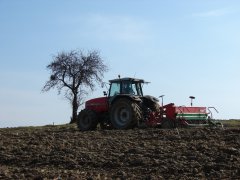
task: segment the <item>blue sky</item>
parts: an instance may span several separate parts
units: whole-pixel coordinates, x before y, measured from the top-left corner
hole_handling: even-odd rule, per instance
[[[66,51],[74,49],[82,49],[86,51],[95,49],[100,51],[102,57],[108,65],[110,70],[105,75],[104,81],[115,78],[119,73],[122,77],[132,76],[144,79],[152,83],[144,86],[146,94],[157,96],[165,94],[164,103],[173,102],[177,105],[189,105],[189,95],[197,96],[193,105],[200,106],[215,106],[220,112],[214,116],[221,119],[240,118],[239,100],[240,78],[240,1],[236,0],[167,0],[125,0],[119,1],[103,0],[99,1],[95,0],[86,1],[80,0],[65,1],[61,0],[44,0],[40,1],[26,0],[0,0],[0,127],[9,127],[68,123],[71,115],[71,109],[68,102],[54,90],[47,93],[41,93],[42,87],[48,79],[49,73],[46,69],[46,65],[50,63],[54,55],[61,51]],[[102,96],[103,89],[97,86],[96,91],[90,94],[88,98]]]

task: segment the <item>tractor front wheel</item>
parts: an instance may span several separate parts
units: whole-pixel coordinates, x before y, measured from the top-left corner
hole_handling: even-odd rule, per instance
[[[78,115],[78,119],[77,124],[79,129],[83,131],[94,130],[96,129],[97,125],[98,122],[96,113],[94,111],[86,109],[82,110]]]
[[[140,121],[142,117],[141,114],[141,110],[138,104],[132,100],[126,98],[122,98],[117,100],[113,103],[110,114],[111,122],[112,126],[117,129],[128,129],[133,127]]]

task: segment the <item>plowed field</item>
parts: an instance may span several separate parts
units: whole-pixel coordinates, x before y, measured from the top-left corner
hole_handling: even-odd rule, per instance
[[[214,129],[202,128],[165,130],[167,129],[152,129],[112,130],[100,130],[88,132],[81,132],[74,126],[44,126],[46,127],[12,128],[0,129],[0,179],[232,179],[240,179],[240,128]]]

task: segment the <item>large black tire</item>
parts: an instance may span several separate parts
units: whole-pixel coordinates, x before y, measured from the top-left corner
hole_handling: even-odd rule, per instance
[[[79,129],[82,131],[95,130],[97,126],[98,122],[97,116],[95,112],[91,110],[85,109],[81,111],[78,115],[78,119],[77,124]]]
[[[140,108],[138,104],[132,100],[125,98],[120,98],[114,102],[111,108],[110,115],[111,122],[113,127],[117,129],[127,129],[132,128],[140,121],[142,117],[142,113]]]

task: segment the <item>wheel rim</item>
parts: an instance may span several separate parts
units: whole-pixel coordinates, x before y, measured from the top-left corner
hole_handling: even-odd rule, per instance
[[[126,107],[120,106],[122,107],[119,107],[116,109],[114,114],[115,114],[114,118],[117,123],[117,124],[122,125],[124,125],[129,122],[130,117],[130,113]]]
[[[88,127],[91,123],[91,118],[88,116],[84,116],[81,122],[82,126],[84,127]]]

